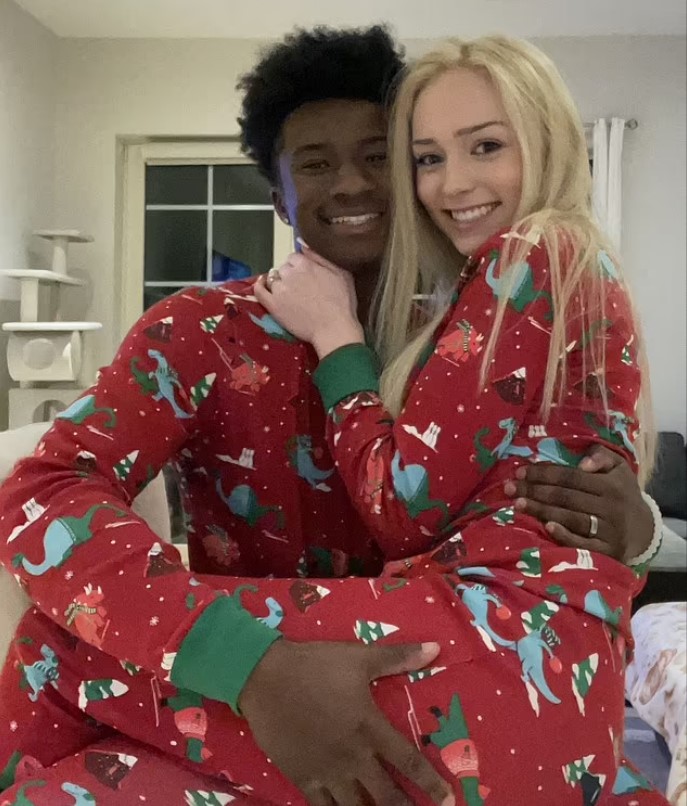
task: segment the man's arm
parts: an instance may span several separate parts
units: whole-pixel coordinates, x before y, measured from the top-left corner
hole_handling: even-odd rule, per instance
[[[595,446],[577,468],[565,467],[542,463],[519,468],[515,479],[506,483],[504,492],[515,500],[515,508],[533,515],[551,526],[549,534],[561,544],[596,551],[626,562],[638,556],[649,548],[655,529],[654,515],[642,496],[636,476],[620,455],[602,446]],[[598,519],[598,534],[590,538],[590,517],[593,513]]]
[[[58,417],[32,457],[22,460],[0,490],[0,561],[16,576],[38,608],[62,627],[77,633],[77,622],[70,618],[76,598],[89,586],[101,588],[110,626],[97,640],[102,651],[147,669],[173,683],[235,706],[241,687],[267,649],[281,635],[253,618],[234,598],[199,583],[183,568],[176,548],[163,542],[129,507],[138,493],[182,447],[200,426],[204,403],[211,401],[217,362],[216,346],[202,324],[207,317],[223,315],[223,295],[191,289],[155,305],[132,329],[111,365],[100,372],[97,384]]]

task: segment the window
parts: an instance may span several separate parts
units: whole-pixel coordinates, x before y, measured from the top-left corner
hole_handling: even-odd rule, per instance
[[[236,142],[162,142],[141,144],[123,144],[124,185],[122,219],[120,339],[146,308],[183,287],[217,283],[261,273],[282,262],[292,250],[292,230],[281,223],[272,206],[269,183],[259,173],[256,166],[242,156]]]

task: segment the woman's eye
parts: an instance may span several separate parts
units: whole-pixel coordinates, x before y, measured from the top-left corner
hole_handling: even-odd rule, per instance
[[[479,143],[475,148],[473,153],[480,155],[484,155],[492,153],[502,148],[502,144],[497,141],[491,141],[487,140]]]
[[[425,154],[423,155],[417,155],[414,157],[415,165],[418,167],[430,167],[439,163],[441,158],[435,154]]]

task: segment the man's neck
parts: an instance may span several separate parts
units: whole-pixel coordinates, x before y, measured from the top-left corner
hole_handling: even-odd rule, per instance
[[[370,311],[381,269],[377,265],[361,271],[355,275],[355,286],[358,303],[358,318],[363,326],[367,327]]]

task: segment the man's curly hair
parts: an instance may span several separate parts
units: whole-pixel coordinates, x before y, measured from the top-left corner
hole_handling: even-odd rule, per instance
[[[274,183],[277,177],[276,161],[283,124],[290,114],[306,103],[332,99],[364,100],[383,105],[389,100],[391,90],[404,65],[402,48],[396,46],[386,26],[377,25],[364,29],[333,29],[321,26],[309,31],[299,29],[265,52],[257,66],[238,80],[237,89],[244,93],[241,114],[239,118],[242,151],[256,162],[262,174]]]

